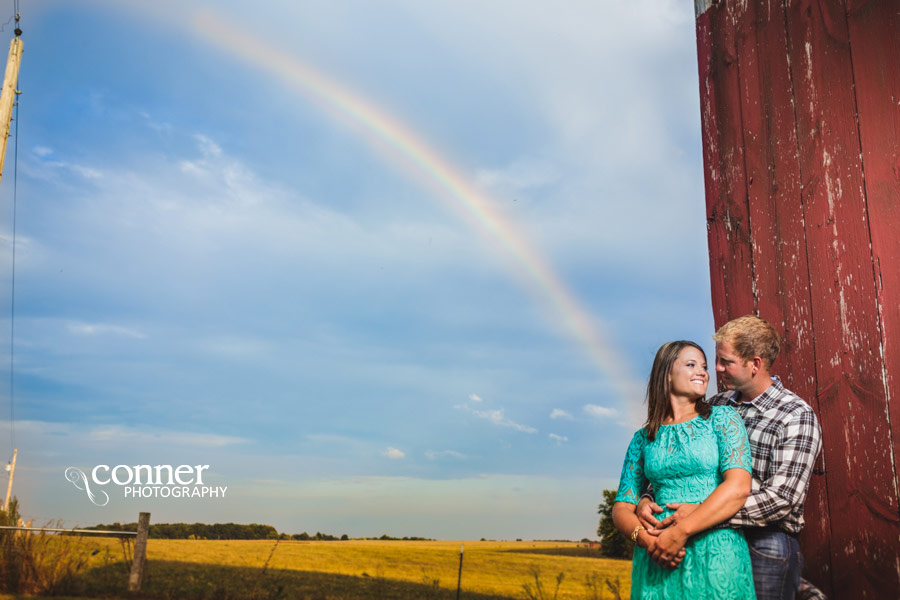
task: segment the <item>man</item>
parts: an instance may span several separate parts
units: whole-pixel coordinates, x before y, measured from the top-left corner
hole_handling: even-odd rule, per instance
[[[757,600],[794,599],[800,587],[802,560],[796,536],[803,528],[803,508],[814,463],[821,448],[821,430],[815,415],[809,405],[782,385],[779,378],[769,373],[780,349],[779,337],[771,325],[759,317],[749,315],[727,322],[715,335],[717,380],[728,390],[709,399],[712,405],[732,405],[742,416],[749,436],[753,461],[752,490],[744,506],[725,524],[743,528],[750,550]],[[639,502],[637,513],[643,525],[652,532],[667,527],[677,527],[680,520],[692,512],[696,504],[671,504],[667,507],[677,511],[661,522],[653,515],[663,510],[648,497]],[[651,556],[662,564],[677,565],[681,547],[667,547],[657,544]]]

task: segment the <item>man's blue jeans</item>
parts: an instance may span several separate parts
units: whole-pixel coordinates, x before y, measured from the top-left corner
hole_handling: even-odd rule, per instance
[[[749,546],[757,600],[794,600],[799,587],[802,559],[796,537],[784,532],[765,529],[745,528],[744,532]]]

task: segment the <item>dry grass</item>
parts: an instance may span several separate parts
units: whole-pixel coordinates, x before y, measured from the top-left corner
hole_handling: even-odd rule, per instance
[[[94,549],[81,538],[18,530],[2,529],[0,533],[0,592],[19,594],[55,594],[68,587],[70,582],[86,569],[91,562]],[[0,526],[21,526],[17,499],[13,498],[7,510],[0,510]]]
[[[424,598],[455,598],[459,563],[460,542],[394,541],[351,541],[332,542],[302,541],[247,541],[149,540],[148,561],[141,597],[214,599],[305,598],[326,600],[371,598],[419,599]],[[462,582],[462,598],[485,600],[489,598],[555,598],[559,600],[616,599],[607,582],[621,582],[620,597],[629,596],[630,562],[580,556],[579,544],[539,542],[465,542]],[[126,597],[127,567],[117,540],[90,540],[103,550],[93,556],[87,570],[66,591],[81,597]]]

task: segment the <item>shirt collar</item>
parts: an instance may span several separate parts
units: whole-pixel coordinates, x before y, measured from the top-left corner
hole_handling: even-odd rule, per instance
[[[730,399],[730,403],[737,404],[746,403],[750,404],[759,410],[764,410],[776,406],[780,397],[784,394],[785,389],[779,377],[775,375],[771,376],[772,384],[762,393],[751,400],[747,401],[742,400],[741,394],[735,391]]]

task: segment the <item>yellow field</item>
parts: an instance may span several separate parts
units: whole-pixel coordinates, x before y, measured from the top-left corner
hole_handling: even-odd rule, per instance
[[[214,599],[305,598],[327,600],[365,598],[456,598],[460,542],[392,541],[248,541],[150,540],[148,544],[148,560],[141,596],[151,598],[205,598]],[[621,598],[628,598],[631,562],[598,558],[595,551],[574,543],[525,542],[464,542],[461,598],[485,600],[489,598],[522,599],[616,599],[606,582],[619,582]],[[109,539],[84,540],[93,554],[90,568],[69,586],[69,592],[82,597],[126,597],[127,568],[119,542]],[[562,573],[557,595],[557,579]]]

